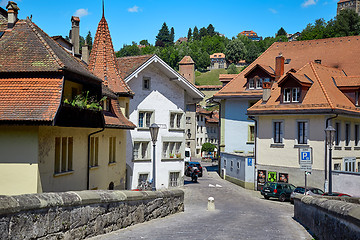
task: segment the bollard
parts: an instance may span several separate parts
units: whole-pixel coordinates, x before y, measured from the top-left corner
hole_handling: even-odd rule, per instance
[[[215,209],[214,198],[213,197],[209,197],[208,199],[208,203],[207,210],[210,211],[214,211]]]

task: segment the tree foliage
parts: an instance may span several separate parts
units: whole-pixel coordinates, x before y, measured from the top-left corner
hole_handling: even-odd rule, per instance
[[[89,31],[85,39],[86,44],[89,46],[89,50],[91,51],[93,44],[93,39],[90,31]]]
[[[215,148],[215,145],[212,144],[208,142],[207,142],[203,144],[202,147],[201,151],[204,152],[213,152]]]
[[[229,74],[238,74],[239,72],[235,64],[233,63],[228,67],[227,72]]]
[[[200,40],[199,37],[199,32],[197,27],[195,26],[193,30],[193,40]]]
[[[281,27],[276,34],[276,36],[286,36],[287,34],[287,32],[283,29],[285,28]]]
[[[192,30],[193,29],[189,28],[187,37],[188,41],[190,41],[192,37]]]
[[[171,38],[169,30],[167,25],[166,22],[164,22],[161,29],[159,31],[158,35],[156,37],[156,41],[160,41],[164,43],[165,45],[171,42]]]
[[[151,44],[147,41],[149,40],[143,39],[145,40],[141,40],[139,43],[141,44],[139,45],[148,46]]]
[[[235,38],[229,42],[226,47],[224,53],[226,56],[226,60],[233,63],[236,63],[245,58],[247,52],[244,44],[240,39],[236,38]]]

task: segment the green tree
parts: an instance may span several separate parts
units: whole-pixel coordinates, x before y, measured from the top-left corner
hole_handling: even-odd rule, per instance
[[[175,34],[173,26],[170,31],[170,43],[173,44],[174,42]]]
[[[354,10],[350,9],[344,9],[342,10],[341,10],[339,15],[337,16],[333,26],[334,27],[335,37],[348,36],[359,35],[360,31],[360,17]],[[328,27],[330,27],[328,22]]]
[[[260,48],[257,44],[256,42],[252,42],[247,46],[247,50],[245,55],[245,59],[248,64],[252,63],[254,61],[259,57],[261,53],[261,49]]]
[[[200,39],[201,39],[206,36],[207,36],[207,32],[208,33],[206,28],[204,27],[202,27],[199,31],[199,35]]]
[[[149,40],[141,40],[139,43],[141,44],[139,45],[148,46],[150,45],[148,41]]]
[[[287,36],[287,32],[285,31],[283,27],[281,27],[276,34],[276,36]]]
[[[162,41],[165,45],[171,42],[171,39],[169,30],[167,24],[164,22],[161,29],[159,31],[158,35],[156,36],[156,40],[158,41]]]
[[[215,34],[215,29],[212,24],[209,24],[207,28],[207,35],[212,36],[216,35]]]
[[[235,64],[233,62],[227,69],[227,73],[230,74],[235,74],[239,73],[239,72]]]
[[[235,38],[228,43],[225,49],[224,53],[226,56],[226,60],[229,62],[236,63],[241,60],[245,58],[246,54],[246,49],[244,44],[240,39],[236,38]]]
[[[80,42],[79,46],[80,52],[82,48],[85,44],[85,40],[84,37],[80,36],[79,37],[79,42]]]
[[[192,34],[192,30],[193,29],[189,28],[187,36],[189,42],[191,40]]]
[[[93,44],[93,40],[90,30],[87,35],[85,40],[88,46],[89,46],[89,50],[91,51]]]
[[[199,40],[199,32],[197,27],[195,25],[193,32],[193,40]]]
[[[204,143],[202,146],[202,147],[201,151],[204,152],[213,152],[215,148],[215,145],[212,144],[207,142],[208,143]]]
[[[140,50],[138,46],[133,44],[134,45],[123,45],[123,49],[122,47],[116,54],[116,57],[134,56],[140,55],[141,54]]]

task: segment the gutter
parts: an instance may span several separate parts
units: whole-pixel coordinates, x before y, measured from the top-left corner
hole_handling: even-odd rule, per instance
[[[250,120],[251,119],[255,122],[254,137],[254,190],[257,190],[257,173],[256,175],[257,171],[256,171],[257,169],[257,159],[256,155],[257,149],[257,132],[258,122],[255,118],[254,116],[249,116]]]

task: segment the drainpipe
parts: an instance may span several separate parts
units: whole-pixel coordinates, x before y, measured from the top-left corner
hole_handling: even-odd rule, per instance
[[[257,190],[257,176],[256,172],[257,168],[257,159],[256,155],[257,147],[257,132],[258,122],[255,118],[254,116],[249,116],[250,120],[251,119],[255,122],[254,133],[254,190]]]
[[[105,127],[104,126],[101,130],[91,133],[88,136],[88,151],[87,168],[87,190],[90,190],[90,140],[92,135],[99,133],[103,131],[104,131]]]
[[[325,184],[324,189],[326,192],[327,188],[328,181],[327,174],[327,170],[328,172],[327,165],[327,157],[328,159],[327,155],[328,153],[327,148],[327,144],[325,139]],[[338,114],[335,115],[335,116],[328,118],[327,117],[326,124],[326,128],[328,127],[329,123],[330,120],[338,117]]]

